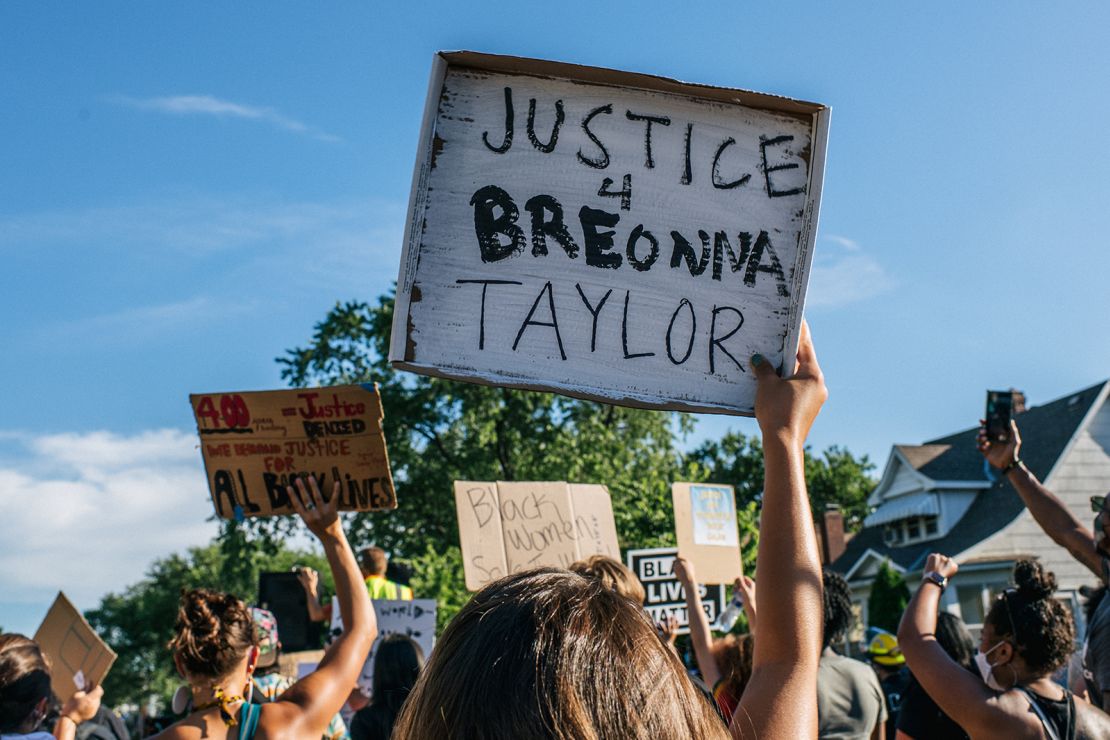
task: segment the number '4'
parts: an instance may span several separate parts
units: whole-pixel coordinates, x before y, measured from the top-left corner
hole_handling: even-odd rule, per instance
[[[631,196],[631,175],[626,173],[623,177],[623,187],[621,191],[614,192],[607,189],[613,184],[613,179],[606,177],[603,181],[601,187],[598,192],[598,196],[611,197],[620,197],[621,201],[620,209],[626,211],[630,210]]]

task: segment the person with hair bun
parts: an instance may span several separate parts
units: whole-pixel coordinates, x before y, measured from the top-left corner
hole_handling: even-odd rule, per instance
[[[975,677],[945,652],[935,636],[940,595],[959,568],[953,559],[933,552],[926,561],[924,579],[903,615],[897,638],[916,679],[938,706],[973,738],[1048,738],[1052,740],[1094,740],[1110,737],[1110,717],[1055,683],[1051,675],[1069,659],[1075,636],[1071,614],[1053,595],[1056,589],[1055,576],[1033,560],[1022,560],[1014,565],[1014,585],[994,598],[982,629],[979,649],[974,660],[982,679]]]
[[[264,738],[320,738],[347,698],[358,677],[377,632],[376,621],[357,563],[338,518],[340,486],[337,481],[328,499],[322,495],[314,477],[286,489],[294,509],[323,546],[333,574],[338,602],[347,628],[332,644],[315,671],[288,688],[276,701],[261,706],[250,703],[253,684],[252,676],[259,660],[259,649],[250,609],[233,595],[198,589],[183,595],[174,638],[170,643],[177,669],[190,685],[192,711],[157,737],[170,739],[209,740]]]
[[[103,691],[101,686],[92,687],[87,691],[78,691],[63,705],[52,734],[39,729],[47,715],[52,695],[49,663],[36,642],[20,634],[0,634],[0,736],[5,740],[20,738],[27,740],[73,740],[78,725],[94,717],[99,709]]]

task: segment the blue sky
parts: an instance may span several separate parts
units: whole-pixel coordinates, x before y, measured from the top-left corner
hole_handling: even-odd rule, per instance
[[[0,337],[6,350],[0,376],[7,391],[0,430],[0,626],[32,631],[56,590],[64,586],[82,608],[139,577],[151,559],[207,540],[213,531],[186,395],[192,392],[281,386],[275,355],[303,341],[335,300],[375,298],[395,277],[418,129],[433,51],[465,48],[626,69],[819,101],[834,109],[809,316],[832,396],[811,437],[816,448],[839,443],[882,463],[892,442],[919,442],[975,423],[987,387],[1018,386],[1037,404],[1110,376],[1110,343],[1107,339],[1110,209],[1106,30],[1110,25],[1107,6],[980,3],[899,7],[857,3],[564,3],[556,10],[488,3],[129,3],[0,3]],[[698,440],[731,428],[754,432],[751,420],[714,417],[699,423]]]

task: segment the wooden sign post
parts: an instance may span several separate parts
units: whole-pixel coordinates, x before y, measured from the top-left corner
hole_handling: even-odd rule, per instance
[[[563,482],[484,482],[455,481],[455,495],[467,589],[474,591],[505,575],[542,566],[566,567],[576,561],[594,554],[601,554],[620,560],[620,555],[608,489],[601,485],[568,484]]]
[[[196,394],[190,396],[201,442],[201,448],[216,514],[222,518],[239,519],[248,516],[267,516],[294,513],[285,488],[299,475],[314,474],[322,492],[329,496],[336,481],[341,485],[340,511],[365,511],[397,508],[382,426],[383,411],[376,384],[255,392]]]
[[[752,415],[755,385],[747,362],[758,351],[776,365],[795,355],[814,242],[823,174],[829,110],[824,106],[770,95],[684,83],[658,77],[534,60],[461,52],[435,56],[415,169],[389,357],[397,368],[473,382],[554,391],[578,397],[641,407]]]

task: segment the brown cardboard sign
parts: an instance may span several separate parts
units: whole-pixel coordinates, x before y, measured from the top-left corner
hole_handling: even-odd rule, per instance
[[[382,426],[383,412],[376,383],[322,388],[233,393],[190,394],[212,498],[218,516],[230,519],[295,513],[285,489],[296,476],[314,474],[322,492],[329,496],[337,480],[341,486],[340,511],[370,511],[396,508],[396,500]]]
[[[97,634],[63,593],[59,593],[34,636],[35,641],[50,661],[52,689],[63,703],[79,691],[101,683],[116,659],[116,654]]]
[[[740,548],[734,489],[728,485],[675,482],[672,487],[676,533],[679,554],[693,563],[698,582],[708,584],[730,584],[743,573]]]
[[[829,119],[827,106],[741,90],[685,83],[660,77],[560,63],[469,52],[442,52],[434,58],[412,187],[389,357],[396,368],[484,384],[553,391],[577,397],[648,408],[753,415],[755,383],[746,362],[757,351],[790,374],[796,349],[816,234]]]
[[[568,484],[563,482],[487,482],[455,481],[455,496],[467,589],[474,591],[505,575],[543,566],[566,567],[576,561],[594,554],[604,554],[619,560],[619,549],[608,489],[601,485]]]

